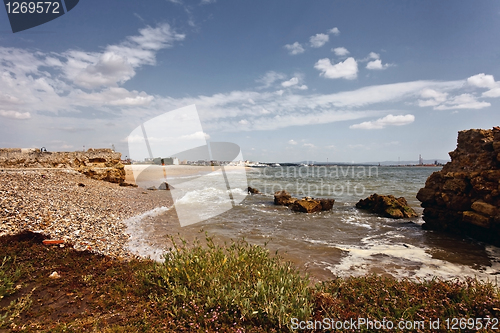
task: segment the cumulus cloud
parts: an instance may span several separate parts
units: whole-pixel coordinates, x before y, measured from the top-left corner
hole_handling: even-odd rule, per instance
[[[500,82],[496,81],[492,75],[488,75],[481,73],[470,77],[467,80],[468,85],[471,86],[481,88],[489,88],[488,91],[482,93],[482,97],[496,98],[500,96]]]
[[[10,111],[0,110],[0,116],[13,119],[14,119],[24,120],[32,118],[29,112],[25,112],[23,113],[15,111]]]
[[[350,52],[344,47],[338,47],[331,50],[336,54],[334,55],[341,56],[347,56]]]
[[[387,64],[382,64],[382,62],[380,59],[379,59],[368,62],[366,67],[367,69],[374,70],[383,70],[389,67],[391,65]]]
[[[303,85],[296,87],[301,90],[307,90],[308,88],[308,86],[306,85]]]
[[[350,126],[351,129],[382,129],[388,126],[399,126],[406,125],[411,123],[415,121],[415,116],[410,114],[404,115],[395,115],[390,114],[386,116],[373,121],[369,121],[356,124]]]
[[[294,140],[292,139],[288,141],[288,144],[293,145],[297,145],[297,142]]]
[[[493,75],[487,75],[483,73],[482,73],[472,76],[467,79],[467,83],[472,86],[483,88],[495,88],[497,85],[494,79]]]
[[[338,35],[340,34],[340,30],[336,27],[333,28],[328,31],[331,34]]]
[[[259,88],[267,88],[271,86],[275,81],[282,80],[286,78],[286,74],[280,73],[273,71],[267,71],[263,76],[259,77],[256,81],[257,83],[261,83],[263,85]]]
[[[284,87],[290,87],[298,84],[299,83],[299,79],[296,77],[291,78],[290,80],[282,82],[281,85]]]
[[[292,44],[287,44],[284,46],[289,52],[289,54],[294,55],[300,54],[304,52],[305,50],[301,44],[297,42],[296,42]]]
[[[311,47],[316,48],[322,47],[323,45],[329,41],[329,36],[326,34],[320,33],[313,36],[311,36],[310,39],[310,43]]]
[[[341,78],[351,80],[357,78],[358,68],[357,61],[352,57],[350,57],[345,60],[336,64],[331,63],[330,59],[326,58],[318,60],[314,67],[321,72],[320,75],[326,78],[334,79]]]

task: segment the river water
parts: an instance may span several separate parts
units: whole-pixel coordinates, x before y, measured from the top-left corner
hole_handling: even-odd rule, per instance
[[[396,277],[427,278],[439,277],[449,279],[470,276],[485,280],[496,281],[496,274],[500,273],[500,248],[462,237],[422,229],[422,209],[415,195],[432,172],[440,170],[440,167],[391,167],[346,165],[322,167],[313,166],[252,168],[246,171],[247,184],[263,193],[244,197],[246,193],[244,188],[230,188],[236,198],[245,198],[231,209],[201,222],[180,227],[175,208],[155,211],[128,221],[132,238],[131,249],[144,256],[160,259],[162,252],[170,246],[168,235],[180,236],[190,241],[196,238],[204,238],[204,231],[220,242],[243,238],[250,243],[263,245],[305,270],[316,280],[323,280],[338,276],[363,275],[369,273],[374,273]],[[400,220],[381,217],[355,208],[356,202],[374,193],[405,197],[420,217]],[[286,207],[273,205],[273,193],[284,188],[295,197],[304,196],[334,198],[336,203],[331,211],[311,214],[295,213]],[[225,197],[225,193],[205,180],[197,193],[187,193],[178,198],[178,204],[193,211],[200,210],[208,192],[211,197]],[[168,183],[175,184],[197,176],[171,177]]]

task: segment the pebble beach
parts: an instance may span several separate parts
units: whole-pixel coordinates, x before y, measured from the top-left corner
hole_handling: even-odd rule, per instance
[[[55,240],[64,240],[63,246],[70,244],[77,250],[86,250],[122,259],[129,259],[135,256],[127,248],[129,237],[125,220],[159,207],[172,207],[172,202],[168,191],[149,191],[134,187],[122,187],[117,184],[91,179],[71,169],[8,169],[0,170],[0,236],[17,233],[24,230],[42,233]]]

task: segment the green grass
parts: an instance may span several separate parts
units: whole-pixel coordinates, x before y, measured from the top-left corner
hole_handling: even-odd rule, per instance
[[[403,320],[426,322],[424,332],[434,332],[428,326],[429,320],[452,318],[500,318],[500,300],[497,286],[471,279],[460,281],[394,279],[375,275],[334,279],[313,285],[307,275],[300,273],[292,264],[269,252],[265,247],[252,245],[242,240],[226,245],[217,245],[212,238],[206,238],[206,245],[188,244],[182,241],[166,254],[164,264],[146,260],[119,261],[87,252],[78,252],[69,247],[42,246],[43,235],[26,233],[20,235],[0,238],[0,251],[4,256],[0,269],[0,329],[23,332],[225,332],[286,332],[291,330],[292,318],[307,321],[320,321],[326,318],[341,320],[364,318],[397,322]],[[48,278],[53,271],[59,272],[61,279]]]

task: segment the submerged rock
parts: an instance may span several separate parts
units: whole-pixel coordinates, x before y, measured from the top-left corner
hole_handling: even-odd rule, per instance
[[[495,126],[492,130],[474,129],[458,132],[457,148],[449,153],[451,160],[439,171],[433,173],[427,180],[424,188],[420,189],[416,198],[421,201],[421,205],[424,209],[423,218],[425,222],[423,228],[427,229],[447,231],[462,234],[500,246],[500,128]]]
[[[355,206],[360,209],[365,209],[385,217],[396,218],[408,218],[417,216],[416,212],[410,207],[404,197],[396,198],[391,195],[378,195],[376,193],[365,199],[361,199]]]
[[[296,200],[290,207],[292,211],[308,213],[320,212],[322,210],[322,206],[320,202],[318,200],[314,200],[311,198],[302,198],[304,199]]]

